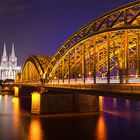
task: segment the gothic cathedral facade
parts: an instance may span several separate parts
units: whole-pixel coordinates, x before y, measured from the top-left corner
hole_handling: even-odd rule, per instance
[[[12,50],[10,55],[8,59],[6,48],[6,44],[4,44],[3,53],[1,58],[0,71],[0,80],[4,80],[3,81],[7,79],[15,80],[16,76],[16,74],[21,72],[21,67],[19,66],[17,66],[17,58],[15,54],[14,45],[13,43],[12,46]]]

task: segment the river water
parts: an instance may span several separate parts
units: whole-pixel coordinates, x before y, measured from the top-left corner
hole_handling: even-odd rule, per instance
[[[107,97],[100,97],[100,106],[101,112],[85,113],[71,113],[52,115],[36,116],[30,115],[30,113],[21,108],[20,103],[20,99],[16,98],[12,96],[4,95],[0,95],[0,140],[135,140],[140,139],[140,100],[134,100],[122,99]]]

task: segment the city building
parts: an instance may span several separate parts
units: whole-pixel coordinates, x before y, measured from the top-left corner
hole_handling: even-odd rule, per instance
[[[14,45],[15,44],[12,44],[12,48],[11,53],[9,57],[7,55],[6,46],[5,42],[4,44],[3,53],[1,58],[0,69],[0,80],[9,80],[7,79],[15,80],[16,76],[17,73],[21,72],[21,67],[19,66],[17,66],[17,58],[15,54]]]

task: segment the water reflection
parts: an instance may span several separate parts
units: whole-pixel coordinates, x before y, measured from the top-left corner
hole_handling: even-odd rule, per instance
[[[0,103],[2,100],[2,95],[0,95]]]
[[[100,115],[98,120],[96,130],[97,136],[97,140],[106,140],[106,132],[107,134],[106,130],[107,132],[106,127],[105,120],[103,116],[104,115]]]
[[[42,131],[40,119],[37,117],[32,117],[31,120],[29,131],[29,138],[32,140],[43,140]]]
[[[126,107],[129,107],[130,105],[130,100],[126,99],[125,104],[126,102]]]
[[[20,107],[19,98],[15,97],[14,98],[13,96],[12,101],[14,105],[13,107],[14,111],[14,115],[15,113],[17,117],[19,114]]]
[[[13,116],[13,121],[14,125],[13,123],[14,127],[14,130],[15,136],[19,136],[18,135],[19,132],[18,132],[20,128],[19,127],[19,121],[20,123],[19,118],[19,114],[20,112],[19,113],[20,109],[19,99],[17,97],[13,97],[12,99],[13,107],[13,112],[14,118]]]
[[[5,113],[9,113],[8,109],[7,105],[8,107],[8,95],[6,93],[4,96],[3,107],[4,114]]]
[[[113,105],[115,109],[117,106],[117,98],[113,98]]]
[[[11,96],[5,95],[0,97],[0,124],[2,129],[0,129],[0,140],[40,140],[102,140],[127,139],[131,138],[140,137],[140,132],[139,134],[140,126],[140,101],[115,98],[105,97],[106,98],[100,97],[99,99],[101,112],[91,113],[69,113],[70,115],[66,114],[56,115],[33,116],[22,107],[21,108],[21,99]],[[26,105],[27,98],[22,103]]]

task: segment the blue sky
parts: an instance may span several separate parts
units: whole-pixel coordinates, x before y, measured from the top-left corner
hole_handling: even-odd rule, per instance
[[[0,0],[0,54],[2,53],[4,41],[7,45],[7,50],[9,55],[12,43],[16,44],[15,45],[16,54],[19,60],[19,64],[22,65],[27,55],[54,55],[58,49],[74,32],[84,25],[107,12],[113,9],[133,1],[134,0]]]

